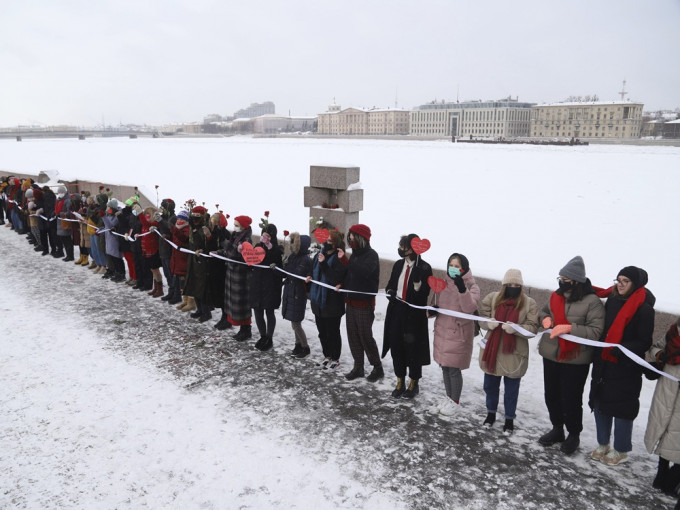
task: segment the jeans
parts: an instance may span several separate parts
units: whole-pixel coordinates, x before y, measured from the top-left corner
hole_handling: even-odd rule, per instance
[[[629,420],[611,417],[602,413],[596,409],[594,412],[597,434],[597,440],[599,445],[608,445],[610,441],[612,421],[614,425],[614,449],[620,453],[632,451],[632,439],[633,420]]]
[[[504,404],[505,418],[514,420],[516,416],[516,410],[518,399],[519,390],[521,378],[511,378],[485,374],[484,377],[484,390],[486,394],[486,400],[487,412],[496,414],[498,408],[501,378],[504,382]]]

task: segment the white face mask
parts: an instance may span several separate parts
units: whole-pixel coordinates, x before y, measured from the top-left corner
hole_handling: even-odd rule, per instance
[[[242,227],[238,226],[234,226],[234,232],[241,232],[243,230]]]
[[[138,211],[133,209],[132,213],[135,217],[136,216],[138,215]]]
[[[57,198],[61,200],[64,196],[64,194],[63,193],[59,193],[58,195],[57,193]]]

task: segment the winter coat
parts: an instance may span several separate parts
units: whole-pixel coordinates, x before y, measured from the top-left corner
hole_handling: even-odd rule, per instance
[[[258,268],[253,268],[250,283],[250,291],[249,295],[251,308],[256,308],[268,310],[277,309],[281,306],[282,281],[283,273],[277,270]],[[265,259],[258,265],[269,266],[274,263],[277,267],[282,268],[282,248],[278,243],[274,244],[275,240],[272,240],[272,248],[268,249],[262,242],[257,244],[265,250]]]
[[[158,230],[164,239],[172,240],[172,234],[171,229],[176,222],[176,216],[173,214],[168,217],[164,214],[160,222],[158,222]],[[159,255],[161,259],[170,259],[172,256],[173,247],[163,240],[159,239],[158,248]]]
[[[608,416],[623,419],[632,420],[636,418],[639,411],[639,397],[642,385],[642,367],[629,358],[617,348],[610,349],[611,354],[618,359],[617,363],[607,361],[602,358],[602,349],[597,347],[594,351],[589,405],[592,410],[596,409]],[[652,346],[655,313],[653,307],[656,298],[648,290],[646,302],[640,306],[624,330],[620,344],[639,356],[644,357],[645,352]],[[604,340],[617,315],[627,301],[617,296],[610,296],[605,303],[605,327],[600,340]]]
[[[454,317],[439,313],[436,317],[434,327],[434,339],[433,348],[435,361],[441,366],[463,369],[469,368],[472,355],[474,334],[474,321]],[[480,289],[469,269],[462,277],[467,289],[465,293],[461,294],[450,276],[446,278],[446,288],[434,298],[440,308],[469,314],[473,314],[478,309],[480,298]]]
[[[118,236],[113,235],[113,232],[118,223],[118,218],[114,215],[107,214],[102,218],[106,229],[110,229],[105,232],[105,253],[116,258],[121,258],[118,241]]]
[[[210,295],[208,283],[210,276],[210,263],[208,258],[201,255],[188,255],[187,275],[184,290],[184,294],[207,302],[210,301]],[[203,232],[203,224],[196,226],[190,224],[187,228],[189,231],[189,244],[188,249],[194,252],[201,249],[206,256],[210,252],[216,250],[217,246],[216,240],[213,236],[207,237]],[[143,225],[146,219],[141,219],[143,215],[139,215]],[[151,234],[145,237],[156,236],[156,234]]]
[[[407,286],[405,303],[391,296],[389,300],[385,317],[382,353],[384,359],[394,342],[403,343],[414,343],[417,347],[417,363],[421,365],[429,365],[431,361],[429,343],[428,319],[426,310],[409,307],[406,302],[417,306],[426,306],[430,292],[428,279],[432,274],[432,269],[430,265],[418,256],[410,270]],[[398,288],[398,281],[406,263],[406,259],[401,259],[393,265],[390,278],[385,288],[386,292],[402,298],[404,288]]]
[[[345,294],[330,289],[324,288],[312,283],[310,291],[310,296],[311,308],[314,315],[323,318],[340,317],[345,314]],[[312,268],[312,275],[315,280],[324,282],[329,285],[335,287],[339,284],[343,284],[347,271],[347,267],[340,263],[336,263],[338,259],[337,251],[332,254],[326,256],[323,262],[318,262],[318,254],[314,257]],[[325,290],[325,298],[322,296]]]
[[[282,308],[282,314],[283,318],[292,322],[300,322],[304,319],[307,301],[307,285],[304,280],[296,278],[290,276],[286,276],[283,287]],[[306,235],[299,235],[299,245],[294,249],[298,250],[290,254],[284,266],[284,270],[297,276],[307,277],[312,275],[312,268],[313,262],[308,253],[311,242],[311,238]]]
[[[172,274],[178,276],[185,276],[187,272],[187,266],[188,262],[187,260],[188,254],[179,250],[179,248],[186,248],[188,245],[190,226],[186,225],[184,228],[180,229],[175,226],[173,226],[171,230],[172,234],[172,242],[178,246],[178,249],[173,249],[170,266]]]
[[[208,295],[208,300],[212,306],[219,309],[223,308],[225,297],[224,293],[225,289],[224,284],[225,284],[226,264],[222,260],[212,257],[208,259],[209,264]],[[216,226],[212,228],[212,234],[215,247],[212,251],[216,251],[222,248],[230,237],[229,231],[224,227]],[[163,241],[160,242],[163,244],[168,244]]]
[[[503,340],[507,335],[505,331],[501,331],[501,338],[498,349],[494,371],[489,371],[483,359],[485,348],[480,349],[479,358],[480,369],[488,374],[498,376],[506,376],[512,378],[521,378],[526,374],[529,358],[529,345],[528,338],[516,333],[515,338],[515,351],[511,353],[503,353]],[[525,294],[523,306],[519,311],[519,316],[516,324],[532,333],[536,333],[538,329],[538,306],[535,300]],[[480,310],[480,316],[493,319],[497,310],[493,306],[499,292],[492,292],[483,299]],[[485,336],[487,340],[491,337],[492,331],[488,329]],[[486,330],[487,322],[480,322],[480,327]]]
[[[605,309],[600,299],[593,293],[586,294],[581,300],[574,302],[568,302],[568,291],[565,295],[565,315],[572,328],[571,335],[592,340],[599,340],[601,336],[604,326]],[[557,362],[559,355],[559,337],[551,338],[549,334],[544,333],[539,340],[539,354],[545,358]],[[572,359],[559,361],[570,364],[591,364],[594,347],[579,344],[579,355]],[[539,321],[542,322],[545,317],[552,316],[549,303],[544,306],[539,315]],[[586,285],[590,286],[591,281],[587,280]]]
[[[61,200],[57,200],[55,204],[55,214],[61,218],[71,218],[72,204],[70,197],[66,194]],[[67,221],[56,220],[57,222],[57,235],[62,236],[71,236],[71,222]]]
[[[364,248],[353,250],[348,262],[342,259],[334,263],[334,267],[340,264],[347,264],[347,271],[343,288],[347,290],[351,290],[366,293],[377,293],[379,285],[380,269],[379,255],[367,244]],[[374,302],[375,296],[357,293],[351,293],[346,295],[346,301],[363,301]]]
[[[241,323],[250,320],[252,315],[249,296],[251,272],[251,268],[244,264],[232,263],[228,262],[225,275],[225,292],[224,311],[233,323]],[[224,247],[219,252],[219,254],[229,259],[244,262],[243,258],[238,250],[239,245],[245,242],[252,244],[252,231],[249,226],[248,228],[232,234],[232,239],[225,241]]]
[[[118,216],[118,224],[115,230],[118,234],[125,235],[131,231],[131,220],[133,217],[131,208],[129,206],[125,206]],[[120,253],[131,252],[131,243],[123,237],[118,236],[119,249]],[[138,240],[133,242],[139,242]]]
[[[145,257],[151,257],[159,252],[158,244],[159,242],[158,234],[152,233],[141,237],[142,251]],[[147,220],[145,214],[140,214],[138,217],[142,226],[142,233],[146,233],[149,232],[151,227],[158,227],[158,221],[151,221]],[[197,249],[205,248],[201,244],[200,248],[194,248]]]
[[[674,463],[680,463],[680,385],[676,382],[661,375],[657,381],[650,408],[644,439],[645,447],[650,454],[658,455]],[[656,359],[657,353],[666,349],[666,340],[665,336],[654,343],[645,356],[646,361],[653,363]],[[673,365],[665,364],[663,371],[676,378],[680,378],[680,365]]]
[[[55,216],[54,208],[56,203],[56,196],[52,190],[48,188],[48,189],[43,191],[43,200],[42,207],[43,211],[41,215],[48,219],[48,220],[39,219],[39,228],[43,231],[48,231],[52,222],[48,221]]]

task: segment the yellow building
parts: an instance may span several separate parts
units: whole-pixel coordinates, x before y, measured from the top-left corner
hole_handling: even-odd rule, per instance
[[[351,108],[341,109],[339,105],[331,105],[328,111],[317,115],[318,125],[317,131],[319,134],[340,135],[407,135],[409,131],[409,110],[393,109],[375,109]]]
[[[643,104],[624,101],[616,102],[587,102],[546,104],[534,106],[531,111],[531,136],[541,138],[639,138],[641,135]]]

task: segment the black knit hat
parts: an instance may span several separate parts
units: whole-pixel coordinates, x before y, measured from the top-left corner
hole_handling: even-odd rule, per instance
[[[648,281],[647,272],[644,270],[635,266],[627,266],[620,270],[617,276],[617,278],[620,276],[624,276],[628,278],[633,284],[636,289],[646,285],[647,281]]]

